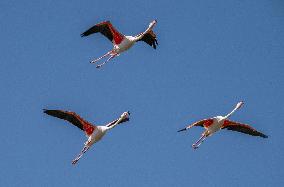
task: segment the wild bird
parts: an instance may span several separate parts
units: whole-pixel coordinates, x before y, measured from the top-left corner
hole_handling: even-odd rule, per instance
[[[117,125],[125,122],[129,121],[130,112],[129,111],[122,113],[120,117],[117,119],[105,125],[101,126],[97,126],[90,123],[82,118],[77,114],[75,112],[59,110],[50,110],[44,109],[44,113],[45,113],[51,116],[66,120],[80,129],[84,131],[88,139],[87,140],[84,144],[84,146],[82,150],[78,156],[72,161],[72,164],[75,165],[87,150],[95,143],[101,140],[101,139],[106,133]]]
[[[228,118],[245,103],[239,102],[232,111],[225,116],[218,116],[198,121],[178,131],[179,132],[187,130],[195,126],[198,126],[206,128],[205,129],[201,136],[196,143],[195,143],[191,146],[195,149],[197,149],[204,140],[208,137],[212,135],[216,132],[222,129],[225,129],[239,132],[247,134],[254,136],[259,136],[263,138],[268,138],[268,136],[256,130],[250,126],[249,125],[236,122],[229,120]]]
[[[153,20],[145,31],[135,36],[126,36],[122,34],[114,28],[110,21],[105,21],[97,24],[81,34],[81,38],[82,37],[88,36],[94,33],[98,33],[99,32],[106,37],[111,41],[113,45],[113,49],[102,56],[96,59],[91,61],[90,63],[95,63],[105,57],[109,56],[109,58],[104,62],[103,63],[96,66],[98,68],[102,67],[105,64],[110,60],[117,56],[118,56],[123,52],[127,50],[132,47],[135,43],[139,41],[143,41],[154,48],[155,50],[158,43],[156,38],[156,34],[152,30],[155,25],[158,22],[155,20]]]

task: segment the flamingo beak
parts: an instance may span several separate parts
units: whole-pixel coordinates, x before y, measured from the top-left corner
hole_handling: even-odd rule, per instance
[[[129,111],[125,112],[121,115],[121,119],[122,117],[125,121],[125,119],[129,119],[130,113]]]
[[[239,108],[237,109],[241,108],[244,103],[243,101],[242,101],[238,103],[236,108]]]
[[[150,27],[152,29],[157,22],[157,20],[153,20],[149,25],[149,29]]]

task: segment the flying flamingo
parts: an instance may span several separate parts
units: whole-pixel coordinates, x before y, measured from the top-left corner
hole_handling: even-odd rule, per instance
[[[158,45],[155,33],[152,30],[155,25],[158,21],[154,20],[149,25],[147,29],[143,32],[135,36],[126,36],[122,34],[114,28],[110,21],[101,22],[90,28],[86,31],[81,34],[81,38],[82,37],[88,36],[94,33],[98,33],[99,32],[109,39],[113,44],[113,49],[102,56],[96,59],[91,61],[90,63],[95,63],[103,58],[107,56],[110,56],[106,61],[101,64],[100,64],[95,67],[99,68],[113,58],[120,55],[120,53],[121,53],[127,50],[133,46],[137,41],[143,41],[147,43],[149,45],[156,49],[156,45]]]
[[[129,121],[129,117],[130,113],[129,111],[125,112],[117,119],[103,126],[97,126],[90,123],[82,118],[77,114],[74,112],[59,110],[50,110],[44,109],[44,113],[62,119],[66,120],[76,126],[80,129],[84,131],[88,139],[84,144],[85,145],[80,153],[72,162],[72,164],[76,164],[86,151],[95,143],[101,140],[101,139],[106,133],[108,131],[113,128],[117,125],[124,122]]]
[[[268,136],[258,131],[246,124],[244,124],[232,121],[228,119],[232,114],[244,104],[243,102],[239,102],[231,112],[225,116],[218,116],[211,118],[198,121],[178,131],[179,132],[187,130],[195,126],[200,126],[205,128],[205,130],[202,134],[202,135],[198,140],[198,141],[191,146],[195,149],[197,149],[204,140],[208,137],[212,135],[216,132],[222,129],[233,130],[231,131],[236,131],[254,136],[259,136],[263,138],[268,138]]]

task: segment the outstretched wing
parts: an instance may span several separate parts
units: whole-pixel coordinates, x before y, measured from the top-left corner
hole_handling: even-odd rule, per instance
[[[242,124],[237,122],[229,121],[231,120],[226,120],[223,125],[222,129],[225,129],[239,132],[247,134],[254,136],[259,136],[263,138],[268,138],[268,136],[256,130],[250,126],[246,124]]]
[[[78,127],[80,129],[86,132],[88,136],[89,135],[92,134],[94,130],[96,127],[87,121],[82,118],[77,114],[75,112],[59,110],[50,110],[44,109],[44,113],[48,114],[48,115],[62,119],[67,121]]]
[[[189,125],[186,127],[177,131],[178,132],[184,131],[192,127],[197,126],[204,127],[204,125],[206,122],[207,121],[210,119],[204,119],[202,120],[201,120]]]
[[[81,34],[81,37],[83,37],[91,35],[91,34],[100,32],[102,34],[106,37],[112,42],[116,41],[121,39],[122,41],[123,35],[116,30],[113,26],[110,21],[107,21],[99,23],[92,27],[87,30]]]
[[[156,49],[156,45],[158,45],[157,39],[156,38],[156,34],[151,30],[147,33],[139,40],[137,41],[143,41],[147,43],[147,44],[151,46],[155,49]]]

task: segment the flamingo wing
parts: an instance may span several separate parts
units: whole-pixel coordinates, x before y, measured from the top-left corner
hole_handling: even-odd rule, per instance
[[[205,119],[201,120],[189,125],[186,127],[182,129],[178,130],[178,132],[184,131],[192,127],[197,126],[204,127],[204,125],[206,122],[207,120],[208,122],[208,119]]]
[[[226,121],[222,127],[222,129],[226,129],[228,130],[235,131],[247,134],[254,136],[259,136],[263,138],[268,138],[268,136],[258,131],[250,126],[246,124],[242,124],[240,123],[227,120],[226,119],[227,123]]]
[[[143,41],[147,43],[147,44],[151,46],[155,49],[156,49],[156,45],[158,45],[157,38],[156,40],[156,35],[152,30],[147,33],[139,40],[137,41]]]
[[[76,126],[80,129],[86,132],[87,136],[88,135],[92,134],[96,127],[96,126],[93,125],[79,116],[79,115],[74,112],[69,111],[57,110],[50,110],[44,109],[44,113],[48,114],[48,115],[62,119],[67,121]]]
[[[114,38],[123,38],[123,35],[116,30],[113,26],[110,21],[106,21],[97,24],[87,30],[81,34],[81,37],[89,36],[89,35],[100,32],[102,34],[106,37],[112,42],[114,41]]]

